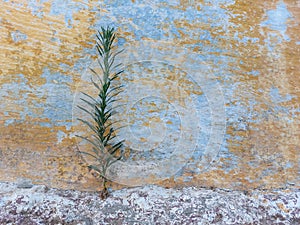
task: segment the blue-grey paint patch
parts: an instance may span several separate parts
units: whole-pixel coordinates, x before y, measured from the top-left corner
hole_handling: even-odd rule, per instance
[[[198,141],[197,146],[193,154],[193,158],[198,161],[202,155],[203,157],[203,153],[208,142],[211,134],[211,124],[212,126],[211,110],[208,102],[205,95],[201,95],[197,96],[195,95],[190,96],[193,98],[195,103],[196,103],[196,108],[198,112],[200,119],[200,133],[198,137]]]
[[[126,42],[127,41],[123,38],[118,38],[118,46],[122,47]]]
[[[183,179],[184,182],[188,182],[192,181],[193,177],[194,176],[185,176]]]
[[[252,92],[250,89],[243,97],[243,102],[238,102],[236,99],[234,104],[230,104],[227,108],[228,121],[228,125],[232,125],[235,130],[246,130],[249,128],[246,126],[247,129],[239,129],[243,126],[249,124],[251,127],[251,123],[260,124],[262,120],[270,120],[281,121],[287,123],[292,123],[294,119],[300,111],[300,108],[296,106],[285,106],[280,103],[283,103],[292,100],[294,97],[288,94],[284,96],[281,96],[278,89],[273,86],[270,90],[270,99],[265,99],[258,102],[255,101],[257,95],[266,91],[262,89]],[[253,109],[256,104],[263,104],[265,109],[259,112]],[[238,137],[236,135],[231,138],[237,140]],[[256,130],[253,126],[250,130]],[[248,110],[240,110],[244,108]],[[241,117],[236,116],[241,114]],[[245,101],[246,98],[249,101]],[[246,124],[243,125],[244,121]],[[247,104],[244,103],[247,102]]]
[[[39,2],[36,0],[30,0],[28,1],[27,2],[27,8],[31,10],[32,15],[36,16],[40,18],[42,18],[44,16],[43,9],[44,8],[42,3],[46,1],[39,1]]]
[[[7,126],[16,122],[16,120],[14,119],[9,119],[5,120],[5,121],[4,125]]]
[[[10,124],[24,121],[26,117],[28,109],[27,98],[28,100],[28,91],[29,93],[31,89],[27,84],[27,80],[24,76],[23,74],[18,74],[14,76],[11,76],[12,82],[3,84],[0,90],[0,101],[1,99],[0,110],[2,111],[6,111],[6,115],[11,115],[10,117],[11,119],[14,115],[17,117],[12,120],[8,120],[5,124],[8,125]]]
[[[240,34],[240,32],[236,31],[233,36],[233,39],[245,45],[249,43],[249,42],[253,44],[254,43],[260,42],[258,41],[261,40],[257,37],[248,37]],[[236,25],[235,24],[231,24],[232,27]],[[242,36],[241,38],[238,36]]]
[[[72,82],[72,77],[70,76],[63,75],[60,73],[51,73],[49,69],[47,68],[45,68],[42,75],[41,74],[41,78],[45,78],[46,79],[46,83],[53,84],[57,83],[62,84],[67,84]]]
[[[270,90],[270,95],[272,102],[276,104],[292,100],[293,98],[293,96],[292,96],[288,94],[287,94],[284,96],[280,95],[279,90],[278,88],[272,87]]]
[[[285,3],[283,1],[279,1],[275,10],[269,10],[267,13],[268,19],[260,24],[262,25],[260,26],[266,26],[273,30],[279,31],[282,36],[286,41],[290,40],[290,39],[286,33],[287,27],[287,23],[288,19],[292,18],[292,16],[291,14],[288,10]]]
[[[64,63],[60,63],[60,68],[65,72],[70,71],[71,67],[70,69],[70,66]]]
[[[259,38],[244,37],[241,39],[241,42],[245,44],[249,42],[253,43],[257,43],[259,40]]]
[[[34,118],[41,118],[50,119],[50,122],[43,122],[38,125],[47,127],[60,126],[65,126],[67,130],[70,130],[72,125],[72,104],[73,96],[69,87],[68,84],[72,82],[72,78],[58,73],[52,73],[47,69],[45,69],[42,78],[46,78],[46,84],[38,87],[32,87],[28,82],[28,81],[23,74],[14,75],[11,76],[13,82],[3,84],[0,90],[0,110],[5,111],[5,115],[9,115],[11,118],[4,122],[6,126],[16,123],[21,123],[25,121],[27,116]],[[33,93],[40,99],[46,99],[45,103],[42,103],[35,99],[29,99],[29,93]]]
[[[73,66],[73,70],[75,71],[82,76],[82,80],[84,76],[84,75],[89,69],[91,65],[91,60],[89,56],[87,56],[92,54],[93,51],[93,55],[96,55],[96,51],[84,49],[84,51],[89,52],[85,54],[86,56],[86,57],[80,59],[76,61],[76,62]]]
[[[53,126],[51,123],[47,122],[40,122],[38,125],[40,126],[49,128]]]
[[[57,36],[58,32],[55,30],[53,31],[52,32],[52,37],[50,39],[51,42],[57,42],[55,43],[61,44],[61,42],[59,38]]]
[[[179,31],[182,31],[192,37],[201,37],[212,40],[207,30],[203,35],[203,30],[197,29],[186,31],[185,28],[176,28],[173,21],[187,21],[191,23],[207,23],[211,27],[219,28],[225,30],[228,25],[229,16],[227,11],[214,3],[212,6],[204,5],[201,6],[201,11],[188,7],[185,11],[169,7],[169,1],[167,5],[160,4],[162,2],[152,2],[148,4],[133,4],[128,1],[109,1],[106,6],[109,12],[106,14],[96,15],[97,21],[94,28],[97,29],[101,26],[109,25],[122,28],[122,30],[126,29],[128,32],[132,32],[135,36],[135,40],[139,40],[146,37],[158,40],[170,40],[176,38],[180,38],[181,36]],[[232,1],[222,1],[222,4],[232,4]],[[162,27],[167,27],[166,29],[162,29]],[[105,0],[103,4],[106,4]]]
[[[214,1],[211,1],[212,5],[203,5],[201,6],[201,10],[200,12],[196,12],[192,14],[189,16],[190,22],[197,21],[197,22],[201,23],[205,23],[209,24],[211,28],[220,28],[223,30],[227,30],[227,28],[229,24],[230,15],[227,10],[220,7],[220,5],[215,5]],[[231,1],[227,1],[229,5]],[[192,17],[196,17],[196,20],[194,18]]]
[[[276,47],[282,43],[282,39],[281,37],[274,33],[268,33],[268,36],[264,41],[267,47],[269,52],[273,53],[275,49],[276,51]],[[275,58],[279,58],[280,56],[279,54],[275,55],[276,54],[272,54],[272,57]]]
[[[8,2],[12,5],[14,9],[18,9],[18,10],[22,8],[24,5],[24,3],[22,2],[13,1],[9,0],[1,0],[4,2]],[[7,10],[7,12],[12,12],[9,10]]]
[[[289,162],[288,161],[284,167],[284,169],[286,169],[293,168],[293,163]]]
[[[204,0],[204,3],[212,3],[212,1],[215,5],[222,6],[226,6],[231,5],[235,3],[235,0],[213,0],[215,1],[209,0]]]
[[[300,45],[300,41],[297,41],[296,44],[299,45]]]
[[[260,72],[256,70],[253,70],[250,72],[245,73],[248,75],[257,76],[261,73]]]
[[[61,44],[61,43],[60,39],[56,37],[52,37],[50,40],[51,42],[55,42],[59,44]]]
[[[50,16],[51,15],[64,15],[65,23],[68,28],[72,28],[73,20],[73,13],[75,13],[83,9],[88,9],[88,0],[86,0],[79,2],[74,2],[71,0],[55,0],[51,2]]]
[[[21,42],[27,39],[27,35],[23,33],[18,30],[14,31],[16,32],[11,32],[11,37],[13,41],[17,43],[20,42]]]
[[[73,96],[71,92],[70,88],[68,84],[72,82],[72,77],[63,75],[59,73],[50,73],[49,69],[45,69],[41,77],[46,79],[46,83],[38,88],[37,93],[38,93],[38,97],[42,98],[46,98],[46,101],[43,107],[43,113],[42,117],[45,118],[50,119],[52,126],[65,126],[68,131],[71,127],[72,109],[72,104]]]
[[[300,111],[300,107],[294,106],[290,106],[288,107],[281,104],[282,103],[290,101],[295,97],[289,94],[287,94],[284,96],[280,95],[279,90],[278,88],[272,87],[270,90],[270,97],[271,99],[270,110],[267,111],[266,114],[267,117],[271,115],[273,116],[273,119],[283,121],[287,123],[292,123],[294,120],[298,115],[297,115]],[[281,114],[281,117],[278,117],[278,114]]]
[[[63,139],[67,137],[67,134],[59,130],[57,133],[57,142],[60,143],[64,140]]]

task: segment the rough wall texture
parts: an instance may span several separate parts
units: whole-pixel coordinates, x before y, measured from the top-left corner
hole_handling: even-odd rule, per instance
[[[93,190],[97,188],[97,180],[84,168],[84,161],[76,152],[79,147],[75,135],[84,130],[76,120],[79,91],[88,90],[88,67],[93,67],[96,58],[95,43],[95,32],[101,26],[112,25],[118,29],[118,46],[125,49],[120,61],[125,65],[125,72],[121,80],[127,88],[122,97],[126,105],[123,114],[129,126],[119,134],[126,138],[126,148],[133,150],[127,162],[116,166],[120,174],[116,178],[121,184],[130,185],[155,182],[165,186],[209,186],[234,189],[300,187],[299,179],[300,125],[299,113],[300,55],[299,38],[300,6],[297,0],[276,1],[214,0],[200,1],[75,1],[70,0],[36,1],[1,1],[0,14],[0,38],[1,42],[0,61],[0,180],[13,181],[23,177],[31,179],[35,183],[47,184],[53,187]]]

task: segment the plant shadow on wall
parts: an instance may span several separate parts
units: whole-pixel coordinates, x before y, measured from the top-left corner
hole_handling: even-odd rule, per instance
[[[97,79],[98,80],[91,79],[92,84],[94,85],[98,93],[96,98],[91,95],[83,92],[82,91],[83,97],[80,99],[84,105],[78,105],[78,108],[88,115],[91,120],[80,118],[77,119],[87,126],[91,134],[87,136],[77,135],[81,139],[91,145],[91,147],[85,151],[80,151],[80,153],[90,158],[88,168],[96,173],[98,178],[102,180],[102,189],[100,193],[101,198],[104,199],[108,197],[109,193],[107,187],[108,180],[107,175],[110,166],[119,160],[124,159],[123,144],[124,140],[118,140],[116,131],[122,127],[114,127],[118,121],[111,120],[116,113],[116,107],[122,106],[117,104],[118,100],[118,96],[122,91],[122,85],[117,84],[118,77],[125,71],[119,69],[122,64],[115,65],[115,59],[122,51],[116,51],[115,41],[116,39],[114,28],[106,27],[107,28],[101,27],[101,31],[98,31],[96,48],[98,53],[98,63],[101,69],[98,73],[95,69],[90,69]]]

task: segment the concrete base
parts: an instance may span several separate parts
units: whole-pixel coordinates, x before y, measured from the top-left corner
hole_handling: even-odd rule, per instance
[[[269,191],[255,190],[247,192],[231,191],[218,189],[214,190],[202,189],[192,187],[184,188],[179,190],[173,189],[167,189],[156,186],[150,186],[112,191],[111,196],[105,200],[101,200],[98,193],[94,192],[83,192],[68,190],[50,189],[45,186],[34,185],[30,188],[24,188],[12,183],[0,183],[0,224],[81,224],[85,225],[100,224],[181,224],[218,224],[222,225],[231,224],[300,224],[300,190],[279,190]]]

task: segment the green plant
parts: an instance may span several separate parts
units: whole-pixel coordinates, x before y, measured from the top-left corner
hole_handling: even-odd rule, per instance
[[[79,118],[77,119],[87,126],[92,133],[91,137],[78,136],[92,145],[91,150],[89,151],[81,151],[81,153],[93,158],[95,162],[95,164],[88,165],[88,168],[96,172],[102,180],[103,187],[101,193],[101,197],[105,199],[108,195],[107,184],[107,171],[111,165],[122,158],[123,156],[122,148],[124,140],[116,141],[117,133],[115,131],[121,127],[114,128],[117,121],[113,122],[111,117],[116,113],[115,108],[121,106],[115,103],[118,101],[117,97],[122,91],[122,85],[116,84],[117,79],[124,71],[119,69],[122,64],[115,65],[115,59],[121,51],[115,51],[116,47],[114,44],[116,37],[114,29],[109,27],[105,28],[101,27],[101,31],[98,31],[96,48],[99,55],[98,58],[98,62],[102,72],[98,73],[94,69],[90,69],[100,82],[96,83],[92,77],[91,81],[98,91],[98,96],[95,98],[86,93],[82,93],[85,97],[80,99],[90,108],[88,108],[78,105],[79,109],[85,112],[92,119],[92,123],[84,119]]]

